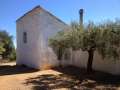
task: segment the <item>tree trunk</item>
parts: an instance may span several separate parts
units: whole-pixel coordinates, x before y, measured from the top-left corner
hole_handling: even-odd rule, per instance
[[[59,63],[59,67],[62,67],[62,54],[63,56],[62,48],[59,48],[58,51],[58,57]]]
[[[88,52],[89,58],[88,56],[87,68],[87,72],[90,73],[92,72],[92,66],[94,53],[94,50],[89,50]]]

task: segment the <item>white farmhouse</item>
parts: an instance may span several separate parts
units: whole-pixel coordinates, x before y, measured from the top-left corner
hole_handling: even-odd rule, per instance
[[[54,36],[58,32],[62,30],[66,30],[67,27],[68,29],[68,25],[67,25],[63,22],[50,13],[39,6],[36,7],[21,17],[17,20],[17,64],[20,65],[24,64],[25,65],[35,68],[40,69],[46,65],[50,65],[54,66],[58,65],[59,61],[58,63],[57,57],[54,53],[52,49],[53,48],[50,48],[48,44],[48,40],[49,38]],[[120,76],[120,60],[113,62],[114,61],[110,59],[108,60],[103,60],[101,56],[96,50],[94,57],[93,65],[93,69],[110,73],[118,75],[119,74]],[[70,58],[69,60],[65,60],[63,57],[62,64],[65,65],[69,64],[71,65],[79,67],[83,67],[86,68],[87,66],[88,57],[88,53],[80,50],[76,51],[72,51],[71,49],[70,54]],[[83,19],[83,13],[80,12],[80,21],[82,25]]]
[[[58,32],[65,29],[67,26],[66,24],[59,19],[57,18],[53,15],[39,6],[36,7],[27,13],[25,14],[16,21],[17,25],[17,64],[20,65],[24,64],[25,65],[35,68],[39,69],[45,65],[48,64],[53,65],[57,65],[58,63],[58,62],[57,58],[52,49],[52,48],[49,47],[48,43],[48,39],[53,36]]]

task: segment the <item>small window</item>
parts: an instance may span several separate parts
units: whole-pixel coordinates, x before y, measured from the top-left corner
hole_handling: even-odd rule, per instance
[[[25,32],[23,32],[23,42],[26,43],[27,43],[27,33]]]

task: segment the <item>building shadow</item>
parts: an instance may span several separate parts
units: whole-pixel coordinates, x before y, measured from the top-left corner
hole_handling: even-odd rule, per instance
[[[21,74],[26,73],[30,73],[38,71],[39,70],[37,70],[30,68],[29,68],[25,66],[21,66],[13,65],[14,66],[8,65],[3,65],[1,66],[0,67],[0,76],[8,75]]]
[[[26,80],[25,84],[27,85],[32,84],[33,86],[33,90],[49,90],[58,89],[60,90],[62,88],[67,88],[69,90],[94,90],[92,89],[97,90],[114,90],[118,89],[119,86],[120,88],[120,76],[117,76],[102,72],[96,71],[95,71],[92,73],[91,74],[87,74],[85,69],[83,69],[71,66],[67,66],[69,67],[58,68],[60,67],[53,68],[53,70],[58,71],[64,74],[55,75],[51,74],[40,75],[34,78],[30,78]]]

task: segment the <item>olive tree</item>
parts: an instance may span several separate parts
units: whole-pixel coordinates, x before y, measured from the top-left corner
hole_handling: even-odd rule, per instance
[[[120,52],[120,32],[119,28],[116,28],[116,26],[120,26],[120,24],[119,24],[116,22],[112,23],[114,22],[110,23],[104,23],[102,26],[102,27],[98,25],[99,26],[92,24],[94,23],[90,23],[82,32],[79,37],[81,38],[79,38],[80,42],[79,40],[80,44],[79,42],[79,48],[83,50],[83,51],[87,51],[88,53],[87,71],[87,72],[91,72],[92,71],[92,67],[93,59],[95,51],[96,51],[104,58],[102,59],[106,58],[110,58],[108,59],[112,58],[114,60],[119,60]]]
[[[85,27],[81,30],[80,25],[77,23],[72,23],[69,29],[69,31],[65,32],[58,33],[55,37],[51,39],[51,46],[59,48],[62,52],[61,51],[60,58],[64,52],[65,49],[68,48],[72,48],[73,50],[77,50],[82,49],[80,50],[87,51],[88,53],[88,57],[87,68],[87,72],[91,72],[92,71],[92,67],[93,59],[95,51],[99,52],[100,55],[104,58],[114,58],[112,59],[117,60],[119,59],[120,45],[120,32],[119,28],[120,24],[117,20],[116,22],[109,22],[99,25],[95,25],[92,23],[90,23]]]

